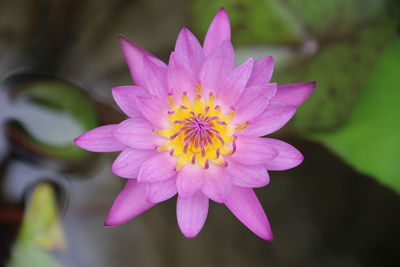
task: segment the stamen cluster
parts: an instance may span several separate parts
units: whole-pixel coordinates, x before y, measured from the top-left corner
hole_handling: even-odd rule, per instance
[[[230,155],[234,153],[236,149],[236,138],[234,134],[235,130],[229,123],[235,113],[232,107],[229,113],[224,114],[220,105],[215,104],[215,98],[212,92],[209,95],[207,101],[204,99],[201,85],[199,84],[196,91],[196,95],[191,103],[186,92],[182,93],[180,106],[175,102],[172,96],[168,97],[171,110],[168,111],[168,116],[172,126],[170,129],[157,130],[154,132],[169,139],[167,143],[157,148],[158,151],[162,151],[169,150],[171,155],[178,157],[177,170],[181,169],[186,163],[199,164],[207,170],[211,161],[218,164],[223,167],[227,167],[227,163],[224,159],[224,155]]]

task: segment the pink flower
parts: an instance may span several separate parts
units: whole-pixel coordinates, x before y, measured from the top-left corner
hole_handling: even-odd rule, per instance
[[[315,82],[281,85],[269,82],[272,75],[274,62],[271,56],[255,61],[251,58],[239,66],[235,66],[234,50],[230,40],[230,23],[225,10],[221,9],[212,21],[202,46],[191,32],[184,27],[180,32],[174,49],[167,65],[148,52],[121,36],[120,44],[135,85],[115,87],[111,90],[116,103],[129,118],[119,124],[101,126],[82,135],[75,140],[75,144],[87,150],[97,152],[109,152],[122,151],[112,165],[112,171],[117,175],[129,179],[123,190],[116,199],[104,224],[110,226],[121,224],[177,194],[177,217],[179,228],[186,237],[195,237],[204,225],[208,211],[209,199],[225,205],[248,228],[263,239],[272,240],[272,234],[266,214],[252,188],[266,186],[270,180],[267,170],[286,170],[299,165],[304,157],[292,146],[279,140],[262,137],[278,130],[290,120],[298,107],[314,90]]]

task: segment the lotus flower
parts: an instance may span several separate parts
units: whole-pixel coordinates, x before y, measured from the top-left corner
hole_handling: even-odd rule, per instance
[[[117,197],[105,222],[105,226],[113,226],[126,222],[161,202],[171,198],[177,194],[177,220],[181,232],[188,238],[196,236],[203,227],[208,213],[209,199],[223,204],[248,228],[263,239],[272,240],[272,232],[265,212],[252,188],[263,187],[269,183],[268,170],[286,170],[299,165],[304,157],[295,147],[279,140],[262,137],[278,130],[290,120],[298,107],[314,90],[315,82],[281,85],[270,83],[274,65],[273,57],[267,57],[257,60],[250,58],[239,66],[235,66],[235,56],[230,37],[230,25],[226,10],[220,9],[212,21],[202,46],[191,32],[185,28],[180,31],[175,47],[167,65],[148,52],[123,37],[119,41],[135,85],[115,87],[111,90],[115,101],[128,118],[119,124],[105,125],[86,132],[75,140],[75,144],[87,150],[97,152],[121,152],[112,165],[112,170],[116,175],[129,179],[121,193]]]

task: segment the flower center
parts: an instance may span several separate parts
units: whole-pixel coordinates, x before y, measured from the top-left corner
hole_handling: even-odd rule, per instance
[[[170,155],[178,158],[176,169],[180,170],[186,163],[199,164],[207,170],[211,161],[223,167],[228,166],[224,156],[230,155],[234,153],[236,149],[236,137],[234,133],[245,128],[247,124],[232,125],[230,122],[235,113],[233,106],[228,112],[224,112],[220,106],[214,103],[215,98],[212,92],[209,95],[207,101],[204,99],[201,85],[199,83],[196,88],[196,95],[191,102],[185,91],[182,95],[180,105],[175,102],[172,96],[168,96],[168,100],[171,108],[168,112],[168,117],[171,124],[171,128],[159,130],[155,130],[156,134],[166,137],[169,140],[163,145],[157,147],[157,151],[170,151]]]

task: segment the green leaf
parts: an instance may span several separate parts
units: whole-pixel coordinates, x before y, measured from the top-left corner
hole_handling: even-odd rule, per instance
[[[348,116],[351,112],[359,92],[385,49],[397,37],[396,28],[399,22],[399,16],[392,16],[388,10],[398,8],[399,4],[394,2],[378,0],[341,0],[329,1],[307,0],[288,0],[288,7],[297,17],[308,37],[303,40],[303,44],[299,51],[295,53],[291,61],[281,70],[275,72],[274,80],[280,83],[289,83],[305,81],[318,81],[317,89],[311,98],[300,108],[295,120],[294,127],[303,132],[314,132],[331,130],[341,127],[347,120]]]
[[[299,40],[299,31],[294,19],[291,15],[280,3],[280,1],[272,0],[268,1],[262,0],[253,0],[249,1],[235,0],[225,0],[221,1],[209,0],[194,0],[192,6],[192,10],[195,31],[204,36],[213,17],[220,7],[224,7],[227,11],[231,21],[232,29],[233,33],[232,37],[235,44],[244,44],[265,42],[278,43],[291,43]]]
[[[330,1],[312,0],[245,0],[226,0],[222,1],[206,0],[193,0],[192,11],[194,24],[196,31],[204,34],[211,20],[218,8],[223,7],[227,9],[232,25],[232,37],[234,45],[238,48],[239,62],[243,61],[244,56],[248,57],[275,56],[277,68],[274,73],[273,81],[282,84],[309,81],[317,81],[318,85],[317,89],[311,98],[300,108],[292,125],[300,132],[315,132],[336,129],[345,123],[357,98],[360,88],[365,84],[365,78],[369,76],[382,52],[397,36],[396,30],[399,23],[399,16],[400,2],[388,0],[334,0]]]
[[[59,221],[59,215],[55,190],[51,184],[45,182],[35,185],[29,202],[26,209],[17,242],[22,243],[34,244],[46,250],[52,250],[62,248],[65,246],[62,228]]]
[[[61,267],[62,265],[56,261],[53,257],[42,250],[34,246],[27,244],[17,244],[13,249],[13,253],[11,257],[10,264],[9,262],[8,267]]]
[[[96,115],[92,104],[86,95],[76,86],[67,82],[59,80],[45,80],[41,81],[36,81],[23,84],[13,102],[12,108],[16,111],[13,115],[16,120],[21,124],[23,129],[17,130],[17,133],[23,136],[24,141],[28,143],[31,149],[47,156],[63,159],[74,160],[84,157],[87,153],[73,144],[73,139],[86,131],[95,127],[97,123]]]
[[[336,131],[328,133],[313,135],[313,137],[321,141],[343,158],[351,165],[359,171],[365,174],[373,176],[382,183],[390,187],[400,194],[400,170],[399,159],[400,137],[400,65],[400,40],[397,40],[394,44],[389,47],[380,60],[376,68],[362,89],[353,111],[346,125],[342,128]]]
[[[388,22],[358,29],[351,38],[347,37],[339,41],[331,41],[320,48],[316,54],[309,58],[300,56],[293,58],[290,64],[285,70],[276,72],[275,81],[287,83],[306,81],[317,81],[317,89],[309,100],[299,110],[296,117],[295,126],[299,130],[307,132],[313,132],[331,130],[337,128],[344,124],[352,110],[354,104],[357,99],[360,88],[365,84],[366,79],[374,68],[382,52],[395,38],[394,24]],[[375,37],[379,34],[379,38]]]
[[[22,224],[16,241],[12,251],[9,267],[57,267],[62,266],[48,252],[65,248],[65,242],[62,227],[59,221],[59,215],[55,190],[51,184],[45,182],[37,184],[34,188],[26,208]]]

